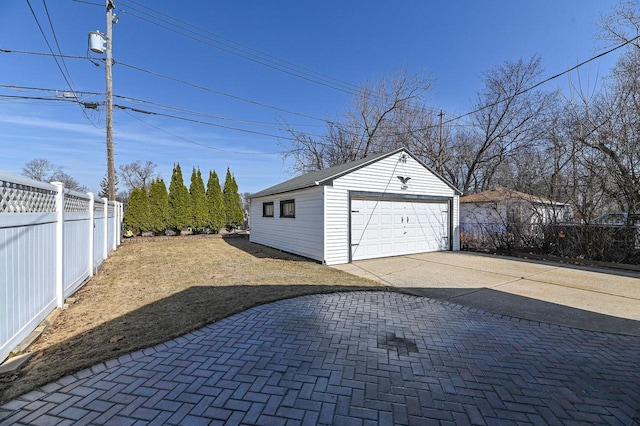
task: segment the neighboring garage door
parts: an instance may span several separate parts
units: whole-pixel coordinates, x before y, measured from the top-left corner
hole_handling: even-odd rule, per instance
[[[369,199],[351,199],[351,248],[352,260],[358,260],[444,250],[449,249],[449,215],[447,202],[394,201]]]

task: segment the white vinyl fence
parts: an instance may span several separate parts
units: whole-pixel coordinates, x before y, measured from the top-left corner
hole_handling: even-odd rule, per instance
[[[32,332],[56,307],[61,308],[65,300],[82,286],[102,264],[110,251],[115,250],[120,243],[123,204],[95,198],[93,193],[85,194],[65,189],[62,183],[46,183],[0,172],[0,363],[10,354],[11,350]]]

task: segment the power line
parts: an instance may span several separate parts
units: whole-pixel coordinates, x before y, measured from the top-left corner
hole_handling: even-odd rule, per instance
[[[61,66],[51,46],[41,25],[34,10],[31,5],[30,0],[27,0],[27,4],[42,35],[55,61],[57,66],[69,88],[73,93],[74,89],[70,81],[70,76],[68,78]],[[99,128],[88,115],[81,104],[78,104],[83,114],[89,121],[94,127]],[[51,23],[50,16],[48,21]],[[53,32],[53,25],[52,30]],[[46,9],[46,3],[45,6]],[[56,40],[57,43],[57,37]]]
[[[87,60],[86,56],[69,55],[63,54],[58,54],[51,52],[52,53],[20,50],[0,48],[0,53],[13,53],[33,55],[40,56],[56,57],[74,59],[80,59]]]
[[[46,0],[42,0],[44,8],[54,40],[58,53],[62,54],[60,46],[52,21],[46,2]],[[71,77],[71,75],[66,64],[66,62],[63,57],[59,57],[62,63],[71,84],[75,91],[75,85]]]
[[[261,107],[271,109],[288,114],[323,122],[324,123],[331,122],[325,119],[297,112],[280,107],[272,105],[249,99],[214,89],[184,80],[149,70],[133,65],[121,62],[116,62],[117,65],[132,69],[144,73],[175,82],[201,90],[209,92],[218,95],[227,97],[239,101],[252,104]],[[0,52],[5,53],[12,53],[32,55],[43,56],[49,56],[88,60],[87,56],[79,56],[40,52],[0,48]]]
[[[280,152],[270,153],[264,153],[235,151],[218,148],[203,144],[173,133],[147,122],[125,110],[124,109],[124,113],[150,127],[167,134],[173,137],[195,145],[216,151],[221,152],[238,154],[247,155],[280,155]]]
[[[176,119],[199,124],[222,128],[230,130],[238,131],[257,135],[270,137],[274,138],[294,141],[294,138],[250,130],[208,122],[205,121],[176,116],[174,115],[151,111],[130,107],[122,105],[114,104],[114,107],[121,109],[128,110],[142,114],[153,115]]]
[[[15,99],[28,100],[32,100],[55,101],[61,101],[66,102],[79,103],[76,99],[62,98],[54,97],[32,96],[26,96],[12,95],[8,95],[0,94],[0,98]]]
[[[278,126],[277,128],[277,123],[269,123],[238,119],[216,115],[194,110],[173,106],[151,101],[115,94],[114,97],[127,101],[155,106],[160,108],[192,115],[211,118],[218,120],[227,121],[243,124],[271,129],[285,132],[289,130]],[[38,91],[56,93],[55,99],[42,97],[24,97],[24,99],[33,99],[50,100],[61,99],[58,95],[61,91],[57,89],[27,86],[8,85],[0,84],[0,88],[4,88],[16,90],[29,91]],[[77,100],[77,95],[104,96],[104,93],[99,92],[79,91],[72,93]],[[320,135],[308,134],[311,136],[321,137]],[[81,102],[85,107],[88,102]],[[66,98],[68,100],[73,102],[73,99]]]
[[[309,69],[241,44],[229,39],[166,14],[162,12],[140,4],[132,0],[128,1],[124,0],[123,3],[131,9],[145,16],[141,16],[126,10],[122,12],[147,22],[222,51],[278,71],[321,85],[353,95],[363,93],[363,89],[358,86]],[[143,10],[130,5],[132,3],[143,8]]]
[[[198,116],[207,117],[219,120],[228,121],[272,129],[282,131],[287,131],[281,127],[275,127],[276,123],[270,123],[238,119],[221,116],[198,111],[187,109],[150,101],[119,95],[113,95],[120,99],[138,103],[143,103],[166,109]]]
[[[26,91],[35,91],[56,92],[54,93],[65,92],[58,89],[45,88],[28,86],[8,85],[4,84],[0,84],[0,87],[10,89]],[[78,94],[83,95],[89,95],[104,96],[104,92],[76,91],[72,93],[77,96]]]
[[[209,149],[222,152],[249,155],[278,155],[282,152],[253,153],[245,151],[235,151],[216,148],[205,144],[199,143],[161,128],[145,121],[127,111],[131,111],[141,114],[160,116],[205,125],[264,136],[280,139],[294,140],[292,138],[275,135],[267,133],[232,127],[209,122],[202,121],[159,112],[151,111],[120,105],[114,104],[115,107],[121,110],[131,117],[151,127],[177,138],[196,145]],[[92,104],[78,101],[70,98],[35,96],[13,95],[0,94],[0,98],[23,100],[52,101],[56,102],[79,103],[83,105]],[[40,90],[50,90],[48,89],[37,89]]]
[[[197,84],[159,73],[141,68],[136,66],[120,62],[118,62],[118,65],[126,67],[158,77],[172,81],[205,91],[237,100],[258,106],[275,110],[289,114],[319,121],[326,122],[326,120],[321,118],[308,115],[289,110],[279,107],[263,103],[213,89]]]
[[[193,28],[199,33],[203,32],[233,45],[241,47],[238,50],[242,51],[247,50],[256,54],[291,66],[299,69],[303,71],[323,77],[328,80],[336,82],[348,88],[361,92],[363,88],[358,85],[354,84],[335,78],[331,76],[294,63],[259,50],[242,44],[228,38],[189,23],[139,3],[134,0],[123,0],[125,3],[130,2],[159,14],[175,21]]]
[[[615,51],[639,39],[640,35],[621,44],[588,59],[566,70],[549,77],[508,97],[498,100],[492,103],[444,121],[440,124],[428,126],[423,128],[402,132],[393,133],[397,136],[428,130],[442,125],[451,123],[476,113],[492,107],[535,89],[540,86],[569,73],[591,62]],[[190,86],[202,90],[221,95],[260,106],[277,110],[291,114],[328,123],[333,123],[323,119],[303,114],[251,100],[212,89],[203,86],[127,64],[123,63],[118,64],[135,70]],[[19,53],[79,59],[86,59],[86,57],[65,55],[52,53],[33,52],[5,49],[0,48],[0,52],[11,53]],[[284,137],[242,129],[205,122],[200,122],[203,124],[217,126],[234,130],[252,133],[289,140],[295,140],[294,138]],[[3,98],[30,99],[54,100],[47,98],[8,96],[4,95]],[[149,114],[161,115],[163,114],[129,108],[137,112]],[[166,114],[165,116],[172,118],[181,119],[194,122],[198,122],[198,120],[192,120],[173,116]],[[207,114],[190,111],[190,113],[203,114]],[[221,117],[213,117],[220,119],[228,119]],[[153,103],[146,101],[136,100],[142,102]],[[177,108],[164,105],[168,108]],[[234,120],[237,122],[242,122],[242,120]]]
[[[82,0],[71,0],[78,3],[88,4],[89,5],[101,7],[104,7],[104,4],[101,4],[88,1]]]
[[[359,86],[316,71],[251,47],[244,45],[233,40],[202,28],[153,8],[144,5],[132,0],[122,0],[121,2],[130,9],[135,11],[144,16],[138,15],[127,10],[122,10],[122,12],[149,23],[225,52],[302,79],[351,94],[364,94],[363,88]],[[101,6],[100,4],[82,0],[72,0],[76,2],[96,6]],[[372,98],[380,98],[375,94],[365,95]],[[130,4],[140,6],[138,8]],[[164,24],[153,21],[156,20]],[[171,20],[164,19],[165,17]]]
[[[638,36],[610,49],[581,62],[570,68],[545,79],[508,97],[504,98],[466,113],[457,116],[444,122],[446,124],[460,119],[508,101],[514,98],[537,88],[546,83],[569,73],[591,62],[615,51],[639,39],[640,39],[640,35]],[[431,126],[424,129],[419,129],[415,131],[426,130],[435,126]]]

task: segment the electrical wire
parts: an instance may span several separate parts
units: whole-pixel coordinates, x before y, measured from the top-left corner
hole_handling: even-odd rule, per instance
[[[128,68],[160,78],[172,81],[204,91],[254,105],[278,111],[284,113],[325,123],[334,123],[326,119],[297,112],[276,106],[249,99],[214,89],[174,77],[152,71],[133,65],[121,62],[116,62],[117,65]],[[87,60],[87,56],[79,56],[40,52],[29,51],[12,49],[0,48],[0,53],[12,53],[42,56],[48,56],[61,57],[73,59],[80,59]]]
[[[211,114],[193,110],[187,109],[150,101],[118,95],[113,94],[113,96],[126,101],[151,105],[161,108],[188,114],[204,117],[212,118],[218,120],[228,121],[232,122],[260,127],[281,131],[287,131],[287,129],[277,126],[277,123],[270,123],[247,120],[237,119]],[[320,137],[320,135],[311,135],[314,136]]]
[[[640,35],[599,54],[592,57],[566,70],[549,77],[508,97],[500,99],[492,103],[473,110],[444,121],[440,124],[436,124],[422,128],[401,132],[396,132],[392,134],[398,136],[420,132],[435,128],[441,125],[448,124],[510,100],[514,98],[573,71],[595,60],[613,52],[639,39]],[[215,90],[179,79],[161,74],[138,67],[127,64],[119,63],[121,65],[127,67],[159,77],[171,80],[203,90],[261,106],[304,117],[329,123],[329,121],[315,117],[302,114],[250,100]],[[57,57],[78,58],[87,59],[83,57],[58,54],[53,53],[49,54],[40,52],[32,52],[4,49],[0,49],[0,52],[11,53],[23,53]],[[294,138],[284,137],[221,125],[216,125],[225,128],[289,140],[295,140]],[[138,112],[150,114],[162,115],[162,114],[125,107]],[[198,120],[193,120],[167,115],[165,115],[172,118],[183,119],[189,121],[198,122]],[[4,95],[3,98],[12,98],[21,99],[20,97],[14,96],[13,97]],[[23,99],[40,99],[35,97],[24,97]],[[217,126],[212,123],[203,122],[200,124],[212,125]],[[52,99],[44,98],[41,100],[54,100]]]
[[[44,8],[54,40],[55,44],[57,48],[58,54],[62,54],[61,48],[55,31],[49,11],[46,2],[46,0],[42,0]],[[70,82],[70,84],[73,89],[72,91],[76,90],[75,84],[73,81],[65,60],[62,56],[60,59],[68,77]]]
[[[300,113],[275,106],[248,99],[235,95],[223,92],[200,85],[149,70],[129,64],[118,62],[118,65],[133,69],[137,71],[172,81],[198,89],[219,95],[227,97],[240,101],[262,107],[271,109],[293,115],[318,121],[327,122],[326,119]]]
[[[42,52],[29,51],[10,49],[0,48],[0,53],[13,53],[33,55],[40,56],[47,56],[64,58],[75,59],[81,59],[85,60],[88,58],[85,56],[70,55]]]
[[[126,106],[117,104],[114,104],[114,108],[128,110],[143,114],[160,116],[184,121],[221,128],[247,133],[279,139],[295,141],[295,139],[291,137],[277,135],[256,131],[218,124],[189,118],[176,116],[174,115],[151,111]]]
[[[206,117],[218,120],[227,121],[275,130],[285,132],[289,129],[277,127],[277,123],[269,123],[238,119],[226,117],[189,109],[182,108],[155,102],[136,98],[114,94],[113,97],[126,101],[142,104],[152,105],[159,108],[202,117]],[[41,91],[45,92],[56,93],[55,99],[42,97],[24,97],[24,99],[33,99],[50,100],[61,99],[58,95],[61,91],[56,89],[26,86],[9,85],[0,84],[0,88],[4,88],[25,91]],[[104,96],[104,93],[98,92],[76,91],[73,96],[81,95],[100,96]],[[313,134],[308,134],[309,136],[322,137],[321,135]],[[90,102],[81,102],[85,105]],[[73,99],[64,98],[69,101]],[[103,105],[102,101],[99,105]],[[10,96],[3,96],[8,98]]]
[[[227,150],[210,146],[205,144],[200,143],[168,131],[167,130],[154,125],[132,114],[126,110],[122,111],[129,116],[141,122],[146,125],[169,135],[173,137],[195,145],[219,152],[238,154],[245,155],[263,155],[267,156],[276,155],[281,155],[281,152],[269,153],[265,153],[242,151],[237,151]]]
[[[443,122],[443,124],[447,124],[477,113],[500,104],[511,100],[516,97],[531,91],[551,81],[578,69],[579,68],[593,61],[611,53],[639,39],[640,39],[640,34],[632,39],[626,41],[610,49],[581,62],[574,66],[568,69],[556,74],[517,92],[514,94],[468,112],[454,117]],[[415,132],[427,130],[436,127],[435,125],[429,127],[414,130]],[[398,135],[412,133],[413,131],[410,132],[398,133]]]
[[[25,91],[41,91],[58,93],[62,91],[58,89],[45,88],[26,86],[8,85],[4,84],[0,84],[0,87],[9,89]],[[77,91],[76,91],[75,90],[74,95],[90,95],[103,96],[106,95],[102,92]]]
[[[78,101],[74,99],[64,98],[53,97],[33,96],[28,96],[8,95],[0,94],[0,98],[30,100],[56,101],[78,103]]]
[[[30,0],[26,0],[29,8],[40,31],[45,41],[45,42],[54,58],[54,60],[57,66],[69,88],[73,92],[75,91],[72,84],[70,81],[70,75],[68,78],[63,70],[50,44],[33,8],[30,2]],[[86,118],[94,127],[99,128],[93,121],[89,116],[85,110],[82,104],[78,103],[79,106],[83,114]],[[51,24],[51,21],[49,16],[49,20]],[[57,38],[55,37],[57,43]],[[48,16],[48,10],[47,13]],[[52,28],[53,31],[53,25]]]
[[[364,93],[362,88],[358,86],[309,69],[241,44],[197,26],[191,24],[152,8],[140,4],[132,0],[125,1],[120,2],[129,8],[122,12],[185,37],[225,52],[289,75],[353,95]],[[145,16],[133,13],[129,10],[134,11]],[[137,8],[131,4],[136,5],[144,9]]]
[[[79,0],[71,0],[78,3],[79,3],[91,5],[93,6],[104,7],[104,4],[89,2],[91,1]]]

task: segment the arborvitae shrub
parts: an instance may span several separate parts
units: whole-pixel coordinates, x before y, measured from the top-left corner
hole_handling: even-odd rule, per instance
[[[169,189],[169,209],[170,213],[169,218],[169,227],[172,228],[178,235],[184,229],[191,225],[191,204],[190,195],[188,190],[184,183],[180,166],[181,165],[177,164],[174,167]]]
[[[213,232],[217,233],[226,224],[225,215],[224,199],[218,176],[214,171],[210,171],[207,186],[207,190],[206,194],[209,220],[208,226]]]
[[[150,230],[157,234],[163,234],[169,226],[169,215],[170,211],[168,194],[166,186],[162,178],[152,181],[150,188],[149,195],[151,229]]]
[[[200,233],[204,228],[208,226],[209,218],[206,195],[205,191],[204,184],[200,170],[194,168],[192,173],[190,186],[191,208],[191,212],[192,216],[191,225],[195,233]]]

